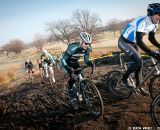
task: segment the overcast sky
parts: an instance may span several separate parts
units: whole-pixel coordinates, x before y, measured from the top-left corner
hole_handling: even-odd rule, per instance
[[[77,9],[87,9],[94,13],[98,14],[98,15],[101,19],[103,23],[103,24],[107,23],[107,20],[114,18],[118,19],[123,20],[131,18],[135,18],[141,16],[146,15],[146,10],[149,3],[160,2],[160,0],[0,0],[0,46],[6,43],[12,39],[16,39],[17,38],[27,43],[33,41],[33,39],[35,35],[36,34],[47,35],[45,23],[60,19],[66,19],[71,17],[73,12]]]

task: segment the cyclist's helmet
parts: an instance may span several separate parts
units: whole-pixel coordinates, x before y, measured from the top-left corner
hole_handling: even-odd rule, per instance
[[[160,13],[160,3],[152,3],[154,4],[149,4],[147,11],[147,15],[149,16],[152,16]]]
[[[42,49],[42,53],[45,54],[47,54],[48,53],[46,49]]]
[[[85,32],[81,32],[80,35],[80,40],[85,43],[91,43],[92,41],[92,37],[89,33]]]
[[[30,60],[28,59],[26,61],[28,64]]]

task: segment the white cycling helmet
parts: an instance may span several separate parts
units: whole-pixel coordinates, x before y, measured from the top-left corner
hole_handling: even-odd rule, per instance
[[[30,60],[28,59],[26,59],[26,61],[28,64]]]
[[[80,40],[85,43],[91,43],[92,41],[92,37],[89,33],[85,32],[81,32],[80,35]]]
[[[42,53],[47,54],[48,53],[46,49],[42,49]]]

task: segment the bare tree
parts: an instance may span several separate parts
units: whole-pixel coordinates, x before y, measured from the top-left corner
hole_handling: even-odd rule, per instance
[[[73,12],[72,21],[75,29],[79,31],[78,32],[82,31],[86,31],[93,34],[94,33],[96,32],[96,28],[100,26],[101,26],[101,20],[96,13],[92,13],[88,10],[76,10]]]
[[[107,25],[109,29],[109,30],[113,31],[115,37],[115,33],[118,29],[118,26],[119,20],[115,18],[112,19],[111,18],[107,24]]]
[[[126,19],[128,20],[120,21],[119,21],[118,25],[118,29],[120,32],[121,34],[122,31],[126,26],[132,19]]]
[[[6,53],[9,58],[9,53],[12,52],[14,52],[18,57],[18,53],[19,55],[23,49],[24,50],[26,47],[26,46],[23,41],[22,41],[18,39],[14,39],[14,40],[9,41],[9,43],[4,45],[3,48],[6,52]]]
[[[33,43],[33,47],[34,45],[37,49],[39,51],[42,49],[46,41],[43,37],[43,36],[39,34],[35,34]]]
[[[6,44],[2,46],[3,50],[3,53],[4,51],[9,59],[9,54],[11,51],[11,47],[9,43],[7,44]]]
[[[74,29],[69,20],[57,20],[59,21],[54,21],[51,23],[47,23],[47,30],[49,31],[52,38],[54,37],[55,40],[59,40],[68,45],[70,43],[71,39],[73,39],[75,36]]]

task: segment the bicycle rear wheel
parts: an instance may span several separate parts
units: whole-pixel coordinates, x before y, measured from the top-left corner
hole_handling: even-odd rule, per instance
[[[150,95],[152,99],[160,92],[160,75],[158,75],[154,76],[151,80],[151,81],[149,85],[149,89]]]
[[[160,94],[157,94],[154,98],[151,104],[150,113],[152,120],[154,124],[154,125],[159,127],[160,125]]]
[[[126,99],[132,94],[132,90],[128,87],[125,85],[123,85],[119,82],[121,82],[122,72],[118,70],[114,70],[116,71],[110,71],[108,75],[109,80],[108,81],[109,88],[113,95],[117,98],[122,99]]]
[[[104,109],[102,98],[99,91],[95,85],[89,80],[83,80],[81,83],[81,85],[83,97],[88,108],[88,109],[95,118],[99,118],[103,113]]]

